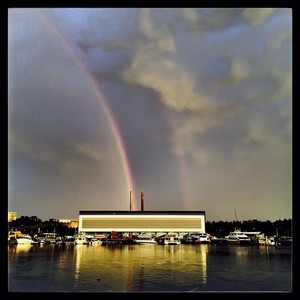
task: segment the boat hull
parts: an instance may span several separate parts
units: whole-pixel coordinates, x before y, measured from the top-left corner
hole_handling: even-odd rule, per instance
[[[27,237],[21,237],[16,239],[17,244],[20,245],[30,245],[39,243],[35,241],[29,236],[25,236]]]
[[[135,240],[135,243],[138,244],[156,244],[157,246],[158,242],[155,240]]]
[[[245,240],[232,240],[224,239],[224,243],[228,244],[237,245],[250,245],[252,244],[251,241]]]
[[[31,245],[31,241],[29,240],[24,239],[20,238],[22,239],[17,239],[17,244],[20,245]]]

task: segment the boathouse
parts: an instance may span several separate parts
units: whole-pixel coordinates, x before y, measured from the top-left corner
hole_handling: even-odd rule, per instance
[[[153,232],[157,233],[174,232],[180,233],[191,232],[205,232],[205,211],[79,211],[79,232],[90,233],[106,233],[115,231],[124,233],[128,232],[132,233],[143,232]]]

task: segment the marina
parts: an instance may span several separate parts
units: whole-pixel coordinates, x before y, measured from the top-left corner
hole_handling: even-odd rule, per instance
[[[132,191],[130,191],[129,206],[131,210],[87,210],[79,211],[79,221],[74,221],[51,219],[44,225],[30,226],[32,234],[34,227],[35,233],[30,235],[23,225],[16,227],[14,221],[9,225],[8,242],[11,246],[23,243],[52,244],[69,244],[82,245],[97,244],[110,245],[114,244],[125,245],[150,244],[167,245],[196,244],[221,244],[271,246],[292,246],[292,236],[285,234],[291,232],[291,220],[285,220],[285,230],[281,229],[280,235],[276,224],[271,224],[268,220],[266,223],[272,226],[272,230],[266,227],[269,232],[276,232],[276,235],[267,235],[261,230],[255,230],[255,225],[263,226],[253,219],[250,224],[253,230],[243,230],[239,227],[235,226],[233,231],[232,225],[228,228],[219,227],[217,234],[211,232],[211,227],[207,228],[206,213],[205,211],[144,211],[144,192],[141,193],[141,211],[132,211]],[[74,234],[61,234],[61,232],[70,232],[70,228],[64,224],[77,224],[74,228]],[[38,217],[26,218],[37,224]],[[41,226],[47,230],[47,232],[41,231]],[[235,209],[236,222],[238,225],[237,215]],[[49,232],[49,228],[53,227],[53,232]],[[228,225],[222,221],[223,226]],[[23,229],[22,233],[19,228]],[[60,228],[57,233],[56,229]]]
[[[135,292],[189,292],[187,293],[244,291],[253,292],[265,291],[288,292],[292,291],[292,251],[293,241],[292,236],[288,235],[290,226],[286,229],[274,227],[268,233],[275,231],[275,235],[266,234],[260,230],[253,230],[263,223],[251,222],[251,226],[246,226],[247,230],[242,230],[242,226],[227,227],[228,223],[213,224],[214,228],[206,220],[204,211],[144,211],[142,202],[142,211],[80,211],[77,227],[72,229],[54,219],[49,220],[43,228],[23,227],[10,227],[8,234],[8,292],[98,292],[121,292],[126,293]]]
[[[148,244],[163,245],[198,244],[224,244],[248,246],[272,246],[276,247],[281,246],[287,246],[292,247],[292,237],[288,236],[274,236],[266,237],[262,232],[243,232],[239,230],[231,231],[226,237],[218,238],[207,233],[197,233],[193,232],[189,233],[167,233],[163,234],[157,233],[150,233],[130,234],[114,232],[105,234],[86,234],[82,233],[71,236],[61,236],[57,234],[53,237],[46,236],[43,234],[32,237],[27,234],[17,238],[12,238],[9,232],[8,245],[35,244],[43,245],[48,244],[87,245],[98,244],[109,245],[113,244],[126,245]]]
[[[223,227],[211,232],[224,232],[217,235],[211,233],[210,223],[205,223],[205,212],[151,212],[137,211],[133,212],[119,211],[86,211],[80,213],[79,223],[73,234],[58,222],[51,220],[50,227],[44,227],[44,232],[38,229],[32,235],[11,227],[8,233],[8,292],[67,292],[95,293],[120,292],[124,293],[149,292],[183,292],[187,293],[244,291],[251,292],[292,292],[292,258],[293,240],[290,235],[281,234],[289,231],[276,230],[276,235],[267,235],[259,230],[243,230],[236,226],[233,230],[226,230],[226,223],[220,223]]]

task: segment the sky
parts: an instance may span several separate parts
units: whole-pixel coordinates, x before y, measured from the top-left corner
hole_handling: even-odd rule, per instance
[[[130,191],[133,192],[133,211],[141,211],[141,193],[144,192],[144,211],[205,211],[207,221],[260,220],[292,219],[292,10],[288,8],[9,8],[8,13],[8,211],[16,211],[18,216],[36,216],[43,220],[55,219],[77,219],[81,210],[130,210]]]

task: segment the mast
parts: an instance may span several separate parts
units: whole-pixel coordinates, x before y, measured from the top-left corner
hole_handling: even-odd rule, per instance
[[[236,209],[234,207],[236,221],[238,221]]]

